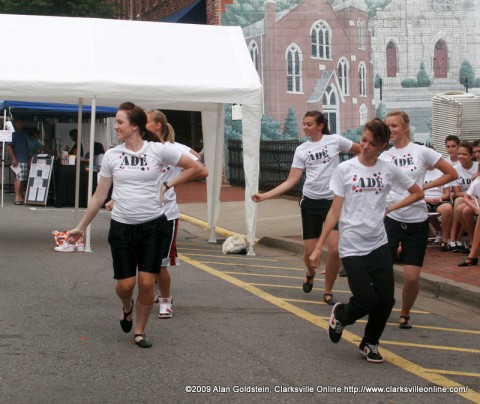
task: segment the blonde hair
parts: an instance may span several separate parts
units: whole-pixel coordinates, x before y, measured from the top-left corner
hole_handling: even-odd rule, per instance
[[[406,112],[399,110],[390,110],[385,117],[385,122],[388,117],[395,116],[400,116],[403,122],[403,126],[404,128],[408,127],[408,131],[409,137],[411,140],[413,138],[413,134],[411,129],[410,126],[410,120],[408,115]]]
[[[154,121],[161,124],[161,141],[166,142],[175,143],[175,133],[173,128],[170,123],[168,123],[166,115],[162,111],[158,110],[147,111],[147,114],[152,117]]]

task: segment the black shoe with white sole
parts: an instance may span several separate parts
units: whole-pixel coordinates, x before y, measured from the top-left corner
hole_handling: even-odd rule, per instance
[[[339,302],[334,305],[332,309],[331,315],[329,320],[329,324],[328,331],[329,339],[334,343],[338,343],[341,339],[344,327],[344,326],[341,322],[337,320],[335,314],[336,310],[339,306],[340,305],[344,304]]]
[[[362,356],[366,358],[368,362],[375,363],[380,363],[384,362],[384,360],[382,356],[378,351],[378,344],[371,344],[362,341],[362,342],[359,347],[359,351]]]

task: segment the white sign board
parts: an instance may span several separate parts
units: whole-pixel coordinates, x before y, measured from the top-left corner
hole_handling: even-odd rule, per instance
[[[0,130],[0,142],[12,142],[12,131],[8,130]]]

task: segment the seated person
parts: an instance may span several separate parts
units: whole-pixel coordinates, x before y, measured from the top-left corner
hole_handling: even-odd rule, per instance
[[[467,208],[471,213],[472,223],[473,227],[468,229],[471,242],[471,247],[467,258],[458,265],[460,267],[476,265],[478,264],[478,251],[480,247],[480,220],[478,220],[478,216],[480,213],[480,209],[478,199],[480,196],[480,180],[476,179],[470,186],[465,195],[465,203],[466,207],[462,213],[466,214]],[[477,222],[474,221],[474,216],[477,216]]]
[[[448,250],[448,239],[452,225],[453,213],[453,209],[450,200],[450,188],[449,184],[448,184],[428,189],[424,191],[426,205],[427,203],[428,212],[436,212],[440,214],[440,218],[441,240],[440,244],[441,250],[444,252]],[[431,182],[443,175],[441,171],[430,166],[426,173],[424,181],[426,183]],[[434,228],[438,228],[438,221],[435,216],[433,224]]]
[[[454,192],[454,208],[453,221],[450,235],[449,250],[453,252],[467,252],[468,248],[461,243],[460,239],[463,234],[461,228],[462,222],[463,210],[466,206],[465,203],[464,196],[477,172],[479,164],[473,160],[474,157],[472,144],[467,141],[460,142],[458,154],[459,163],[454,166],[458,174],[458,178],[455,185],[453,186]]]
[[[94,157],[103,154],[105,154],[105,150],[103,144],[99,142],[94,142]],[[88,159],[90,154],[88,151],[85,155],[85,159],[86,157]]]
[[[72,129],[71,131],[70,129],[69,135],[74,144],[70,150],[69,149],[69,154],[72,155],[77,155],[78,151],[77,150],[77,143],[78,130],[76,129]],[[80,156],[81,158],[84,154],[83,145],[81,145]]]
[[[27,138],[29,150],[29,162],[36,153],[41,152],[55,154],[53,150],[47,146],[44,145],[40,140],[40,133],[38,129],[34,127],[29,127],[24,129],[24,131],[27,135]]]

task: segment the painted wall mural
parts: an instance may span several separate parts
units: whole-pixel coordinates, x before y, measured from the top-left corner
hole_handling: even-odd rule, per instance
[[[227,7],[222,16],[222,25],[241,25],[251,57],[264,87],[265,114],[270,119],[279,123],[278,138],[282,138],[282,129],[287,118],[290,126],[294,114],[300,129],[304,112],[313,109],[321,110],[329,117],[331,132],[355,138],[360,127],[367,119],[384,114],[388,109],[399,108],[409,112],[417,140],[429,142],[432,123],[432,96],[449,91],[466,91],[480,95],[480,0],[246,0],[237,0]]]

